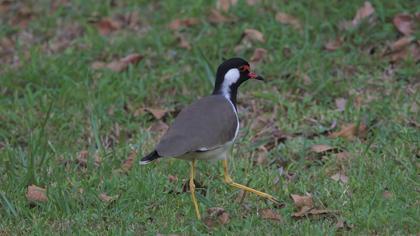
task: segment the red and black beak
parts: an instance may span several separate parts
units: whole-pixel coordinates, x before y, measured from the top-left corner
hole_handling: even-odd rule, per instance
[[[248,76],[250,79],[254,79],[264,81],[264,78],[261,76],[260,76],[253,72],[249,72],[248,75]]]

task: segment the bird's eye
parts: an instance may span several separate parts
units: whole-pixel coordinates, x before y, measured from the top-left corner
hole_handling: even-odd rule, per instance
[[[241,72],[244,72],[249,71],[249,66],[247,65],[242,65],[244,66],[240,66],[239,68]]]

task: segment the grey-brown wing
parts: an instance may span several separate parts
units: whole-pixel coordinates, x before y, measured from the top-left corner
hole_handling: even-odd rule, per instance
[[[235,134],[238,126],[238,121],[232,104],[224,97],[220,95],[212,95],[201,99],[195,102],[181,111],[167,132],[162,138],[156,147],[156,150],[160,156],[166,156],[173,157],[180,156],[186,153],[206,149],[212,149],[222,145],[234,139]]]

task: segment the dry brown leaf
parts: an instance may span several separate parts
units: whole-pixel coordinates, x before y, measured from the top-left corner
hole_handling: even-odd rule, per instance
[[[39,187],[35,185],[31,185],[27,187],[26,197],[29,202],[47,202],[48,200],[48,198],[46,194],[46,189]]]
[[[196,18],[186,18],[182,19],[176,19],[169,23],[168,27],[172,30],[178,30],[183,27],[190,27],[195,25],[199,23],[198,19]]]
[[[338,172],[340,173],[337,173],[331,176],[331,180],[332,179],[335,181],[339,181],[343,183],[347,183],[348,181],[348,177],[342,173]]]
[[[132,167],[137,156],[137,152],[136,150],[132,150],[128,156],[128,157],[123,163],[121,167],[122,170],[126,172],[128,172]]]
[[[265,41],[264,36],[260,31],[253,29],[245,29],[244,32],[244,39],[248,39],[248,40],[256,42],[260,42],[264,43]]]
[[[217,9],[227,12],[231,6],[233,6],[237,4],[237,0],[217,0],[216,7]]]
[[[263,48],[256,48],[254,51],[254,52],[250,60],[250,61],[252,64],[256,64],[262,62],[266,56],[267,54],[267,50]]]
[[[246,3],[251,6],[253,6],[261,2],[259,1],[261,0],[247,0]]]
[[[177,36],[176,37],[179,43],[179,47],[190,50],[191,48],[191,46],[189,42],[185,36],[184,34],[179,33],[175,35]]]
[[[392,192],[388,191],[384,191],[383,193],[383,197],[386,199],[388,199],[392,198],[394,194]]]
[[[271,209],[267,208],[259,210],[259,213],[262,219],[266,219],[276,221],[282,221],[282,217],[276,212]]]
[[[361,124],[358,126],[355,124],[345,124],[347,125],[343,125],[339,131],[331,133],[329,136],[331,138],[335,138],[340,137],[344,138],[348,140],[352,140],[357,137],[362,138],[366,137],[367,133],[367,127],[365,124]]]
[[[0,13],[4,13],[8,11],[10,6],[12,2],[11,0],[3,0],[5,1],[1,1],[0,4]]]
[[[226,224],[230,221],[230,217],[228,213],[223,209],[225,208],[217,207],[213,207],[207,209],[208,216],[203,220],[207,227],[212,228],[220,224],[222,225]]]
[[[322,144],[316,144],[311,147],[311,151],[317,153],[322,153],[333,150],[337,149],[333,147],[328,145]]]
[[[342,40],[339,38],[335,38],[337,39],[327,41],[324,46],[325,50],[330,51],[334,51],[338,49],[342,46]]]
[[[342,220],[338,220],[336,224],[335,223],[335,227],[338,229],[342,229],[349,230],[353,227],[346,222],[347,221]]]
[[[101,201],[106,202],[108,203],[113,201],[116,200],[117,196],[110,196],[105,193],[101,193],[100,195],[99,193],[99,198]]]
[[[393,43],[392,43],[390,47],[392,51],[398,51],[403,49],[410,45],[415,39],[415,38],[410,36],[406,36],[399,39]]]
[[[277,21],[283,24],[287,24],[292,26],[294,28],[298,30],[302,29],[302,26],[298,18],[295,17],[283,12],[278,12],[275,17]]]
[[[100,157],[98,150],[94,155],[94,164],[97,168],[98,167],[101,165],[102,161],[101,155]]]
[[[95,62],[91,64],[91,68],[94,69],[98,69],[107,68],[115,72],[121,72],[125,70],[129,67],[130,64],[136,64],[141,60],[143,59],[143,56],[139,54],[133,53],[135,54],[129,54],[129,55],[125,57],[109,63],[108,64],[103,62]]]
[[[158,120],[162,119],[166,114],[167,112],[167,110],[159,108],[145,108],[145,110],[149,112]]]
[[[420,59],[420,46],[418,42],[416,42],[414,37],[410,36],[404,36],[396,41],[390,45],[390,50],[389,50],[383,55],[388,57],[390,57],[389,58],[391,62],[398,62],[402,60],[406,60],[409,58],[413,58],[415,62],[419,61]]]
[[[303,196],[294,194],[291,194],[291,198],[292,198],[296,207],[300,209],[300,208],[307,207],[311,209],[312,207],[313,209],[313,201],[312,196],[308,194],[308,195]]]
[[[359,25],[361,21],[370,16],[375,12],[375,10],[369,1],[365,1],[363,6],[360,8],[358,10],[353,20],[352,21],[352,25],[355,26]]]
[[[32,9],[29,5],[27,5],[21,4],[23,5],[18,5],[19,7],[11,20],[11,24],[15,26],[17,26],[23,29],[27,27],[29,23],[32,19],[34,15],[34,13]]]
[[[258,155],[256,162],[257,165],[266,165],[268,162],[268,160],[266,156],[267,156],[267,152],[266,151],[264,152],[259,152]]]
[[[297,218],[307,215],[308,213],[312,208],[313,207],[304,206],[300,208],[299,208],[298,212],[293,213],[292,216],[296,218]]]
[[[230,217],[228,213],[227,212],[223,212],[222,214],[218,216],[219,223],[223,225],[229,223],[230,219]]]
[[[335,103],[338,111],[340,111],[340,112],[345,110],[346,105],[347,101],[345,98],[337,98],[336,100],[335,98]]]
[[[173,183],[178,181],[178,177],[173,175],[168,175],[168,178],[169,182]]]
[[[224,16],[222,13],[215,9],[211,9],[209,14],[208,17],[209,22],[215,24],[229,22],[233,21],[230,17]]]
[[[162,121],[156,121],[158,122],[154,122],[149,128],[149,131],[160,133],[164,133],[168,130],[169,126],[165,123]]]
[[[89,154],[90,153],[86,150],[82,150],[81,152],[80,150],[78,157],[76,159],[77,164],[78,164],[82,167],[87,167],[88,160]]]
[[[123,58],[118,61],[112,62],[107,65],[107,69],[108,68],[116,72],[120,72],[126,70],[130,64],[137,64],[142,58],[143,60],[143,56],[139,54],[131,54]]]
[[[366,1],[362,7],[358,9],[355,16],[352,21],[345,21],[341,23],[339,27],[342,28],[347,29],[351,29],[356,27],[364,20],[372,16],[375,11],[375,10],[371,4],[370,2]]]
[[[100,20],[100,21],[96,23],[96,26],[99,31],[100,34],[103,35],[108,35],[113,32],[121,28],[122,26],[120,22],[111,18],[107,17]]]
[[[336,156],[337,160],[341,162],[344,162],[350,159],[351,156],[350,155],[348,152],[344,151],[344,152],[337,153]]]
[[[393,22],[394,26],[398,29],[398,31],[407,36],[412,34],[414,32],[415,24],[414,17],[410,16],[412,15],[401,13],[403,14],[398,14],[393,18]]]
[[[304,206],[297,212],[292,214],[293,217],[296,218],[300,218],[306,216],[313,216],[329,214],[336,214],[339,212],[335,210],[323,209],[317,209],[311,208]]]

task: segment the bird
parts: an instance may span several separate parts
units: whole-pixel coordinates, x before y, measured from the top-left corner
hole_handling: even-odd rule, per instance
[[[228,169],[228,153],[238,136],[240,127],[237,107],[236,103],[238,89],[240,85],[249,80],[255,80],[264,81],[263,77],[251,71],[250,64],[244,59],[235,57],[225,60],[217,69],[214,87],[212,94],[199,99],[183,109],[175,118],[172,124],[154,148],[154,150],[140,160],[141,165],[148,164],[160,158],[174,158],[184,160],[191,161],[190,177],[189,184],[191,196],[197,218],[201,219],[200,211],[198,205],[195,194],[195,186],[194,182],[196,161],[201,160],[220,160],[223,162],[224,178],[224,182],[231,186],[250,192],[254,193],[276,204],[281,204],[274,196],[237,183],[230,177]]]

